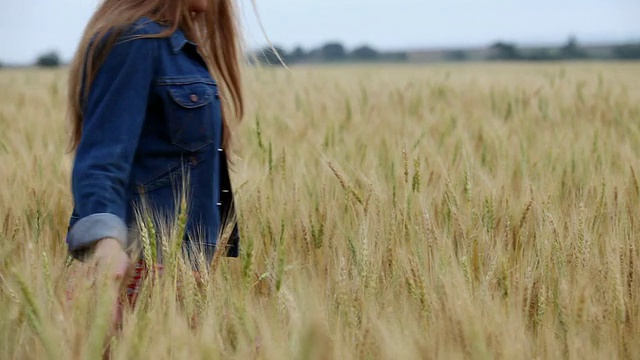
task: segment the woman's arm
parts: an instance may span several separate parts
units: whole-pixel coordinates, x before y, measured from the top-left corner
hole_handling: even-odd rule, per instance
[[[117,240],[124,250],[127,246],[127,227],[124,220],[128,204],[126,195],[132,164],[144,122],[155,69],[157,53],[157,39],[136,39],[126,38],[116,43],[101,66],[88,92],[88,97],[83,110],[83,127],[82,134],[76,154],[72,176],[72,189],[76,213],[81,218],[70,230],[67,240],[71,253],[78,257],[89,249],[99,240],[109,238]]]

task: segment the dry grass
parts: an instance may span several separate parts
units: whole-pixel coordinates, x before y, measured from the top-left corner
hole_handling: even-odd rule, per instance
[[[199,293],[192,285],[178,298],[172,280],[146,287],[137,309],[126,314],[122,335],[111,340],[112,358],[259,358],[263,359],[558,358],[640,358],[640,64],[590,64],[337,67],[253,71],[247,75],[251,111],[238,133],[239,151],[235,177],[244,249],[240,260],[223,260]],[[105,345],[104,301],[95,301],[86,288],[73,307],[64,298],[73,265],[67,269],[64,236],[71,203],[69,188],[70,159],[65,154],[64,71],[4,70],[0,73],[0,278],[0,358],[97,358]],[[180,282],[194,283],[186,271],[178,266]],[[191,323],[192,313],[200,314],[199,324]]]

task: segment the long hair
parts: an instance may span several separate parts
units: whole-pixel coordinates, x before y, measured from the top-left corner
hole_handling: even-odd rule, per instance
[[[235,7],[232,0],[209,0],[209,5],[206,12],[194,16],[189,10],[186,0],[104,0],[89,21],[70,68],[68,98],[68,114],[71,124],[70,151],[75,151],[79,144],[82,133],[83,114],[82,110],[86,95],[92,84],[100,67],[123,32],[141,17],[147,17],[168,27],[160,34],[141,36],[152,38],[168,37],[179,28],[191,39],[198,43],[200,53],[207,65],[210,73],[219,82],[223,111],[223,149],[228,150],[231,142],[230,119],[240,121],[244,112],[244,101],[241,80],[241,47]],[[93,39],[102,39],[99,43]]]

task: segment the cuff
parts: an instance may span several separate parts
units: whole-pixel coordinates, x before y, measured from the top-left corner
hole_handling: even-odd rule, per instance
[[[79,259],[84,258],[87,253],[97,241],[106,238],[112,238],[118,240],[123,249],[127,249],[127,227],[123,220],[114,214],[106,213],[97,213],[81,219],[73,225],[68,234],[67,240],[70,252],[75,258]]]

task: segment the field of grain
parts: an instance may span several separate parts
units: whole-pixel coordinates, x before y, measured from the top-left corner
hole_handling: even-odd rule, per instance
[[[178,266],[177,271],[146,285],[137,307],[126,312],[120,334],[108,339],[107,296],[96,296],[87,286],[71,304],[65,294],[81,265],[68,262],[64,238],[71,205],[69,182],[71,159],[66,153],[65,70],[0,70],[0,359],[99,359],[107,345],[112,359],[412,359],[416,358],[577,359],[640,358],[640,63],[584,64],[495,64],[411,66],[347,66],[252,70],[246,74],[249,114],[237,129],[234,183],[237,193],[242,237],[242,255],[238,260],[222,259],[198,290],[191,275]]]

